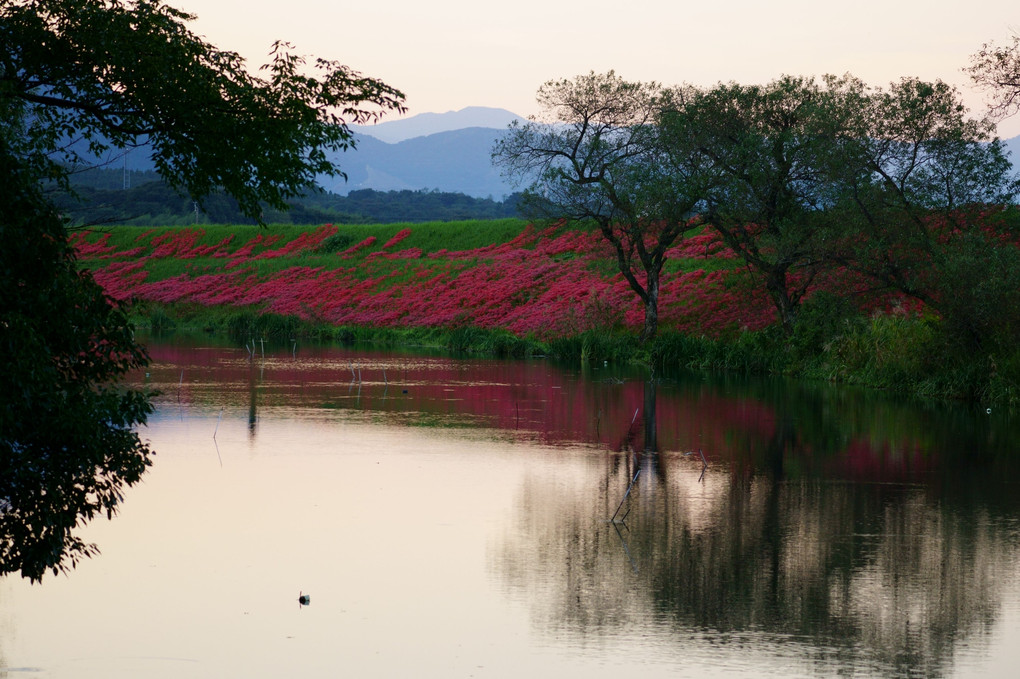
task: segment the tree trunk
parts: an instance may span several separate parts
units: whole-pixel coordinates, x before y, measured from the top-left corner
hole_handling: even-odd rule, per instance
[[[772,270],[768,273],[766,285],[769,294],[778,312],[784,331],[788,335],[792,334],[796,318],[796,308],[790,296],[786,281],[786,269],[779,271]]]
[[[658,316],[659,276],[657,272],[647,272],[647,296],[645,302],[645,323],[640,340],[643,344],[654,338],[657,332]]]

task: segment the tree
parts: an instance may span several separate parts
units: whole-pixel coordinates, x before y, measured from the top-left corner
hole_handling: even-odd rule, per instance
[[[386,110],[402,110],[402,94],[333,62],[315,60],[316,77],[304,72],[304,61],[278,42],[263,77],[249,75],[240,57],[205,43],[186,29],[190,16],[152,0],[4,0],[0,6],[0,274],[0,347],[6,363],[0,377],[0,573],[17,572],[35,580],[95,551],[72,533],[83,520],[116,510],[123,488],[139,480],[153,453],[135,431],[152,409],[145,394],[120,388],[115,382],[148,362],[121,308],[116,308],[86,272],[80,270],[67,243],[66,224],[40,191],[44,180],[67,184],[68,172],[87,155],[149,141],[157,166],[165,178],[199,200],[221,189],[236,199],[245,213],[259,219],[263,202],[277,207],[306,188],[318,173],[339,172],[326,153],[351,147],[353,140],[347,123],[368,121]]]
[[[523,199],[534,215],[594,221],[615,251],[620,272],[645,305],[645,320],[640,340],[647,341],[657,333],[659,282],[667,251],[691,226],[690,219],[699,199],[696,171],[682,154],[659,144],[659,117],[661,113],[661,88],[657,83],[628,82],[611,72],[546,82],[536,93],[542,114],[523,124],[513,123],[493,151],[493,159],[517,184],[530,183]]]
[[[966,70],[978,86],[992,94],[992,115],[998,118],[1006,117],[1020,111],[1020,35],[1014,35],[1011,46],[997,46],[992,43],[987,43],[975,54],[971,58],[971,65]]]
[[[26,169],[51,178],[64,177],[69,163],[81,162],[84,155],[69,143],[81,138],[93,154],[146,141],[152,146],[155,165],[164,179],[199,200],[220,188],[237,199],[244,214],[258,218],[262,200],[276,209],[311,185],[316,175],[340,172],[327,153],[352,148],[354,140],[348,125],[370,122],[387,110],[402,110],[403,94],[377,80],[365,77],[337,62],[317,59],[310,66],[285,43],[274,44],[270,61],[253,76],[240,55],[215,48],[190,32],[185,24],[194,17],[154,0],[5,0],[0,9],[0,97],[11,150],[26,161]]]
[[[1009,310],[1017,308],[1018,261],[1014,235],[1003,233],[1002,206],[1010,204],[1020,187],[1002,143],[995,137],[991,121],[970,119],[957,91],[940,80],[932,83],[906,77],[883,90],[857,87],[847,93],[844,105],[856,112],[852,124],[842,131],[840,144],[834,150],[830,176],[839,202],[834,206],[842,232],[843,263],[886,286],[914,297],[939,312],[947,324],[959,330],[966,346],[977,349],[993,335],[1003,335],[1001,324],[1016,325]]]
[[[827,90],[811,79],[787,76],[766,85],[721,84],[709,89],[684,88],[673,91],[673,104],[663,123],[666,144],[698,152],[714,176],[705,198],[705,219],[762,280],[785,329],[792,332],[798,306],[818,273],[826,267],[829,189],[825,172],[827,154],[832,150],[831,130],[839,113],[832,105]]]

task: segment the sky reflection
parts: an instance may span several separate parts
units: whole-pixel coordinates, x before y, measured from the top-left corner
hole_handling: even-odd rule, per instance
[[[37,587],[13,578],[0,582],[0,665],[53,677],[386,676],[767,676],[868,675],[984,676],[1016,664],[1020,616],[1018,507],[1008,429],[958,409],[921,408],[849,392],[777,383],[670,379],[648,388],[641,376],[608,371],[589,375],[537,361],[514,363],[322,351],[271,356],[250,363],[234,349],[154,346],[148,383],[164,391],[146,433],[157,453],[155,466],[127,496],[119,517],[83,529],[103,554]],[[637,471],[641,471],[616,523],[609,522]],[[298,606],[298,592],[312,594],[311,606]],[[363,379],[351,385],[351,364]]]

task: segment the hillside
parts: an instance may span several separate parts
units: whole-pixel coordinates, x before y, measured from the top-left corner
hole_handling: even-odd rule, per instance
[[[165,305],[235,308],[294,317],[335,326],[450,328],[462,325],[548,339],[594,330],[638,332],[643,324],[643,307],[615,267],[615,258],[599,233],[557,225],[538,229],[519,219],[410,225],[274,226],[267,230],[250,227],[167,228],[143,230],[117,227],[98,233],[76,232],[71,239],[81,259],[112,298]],[[731,337],[772,324],[776,315],[768,296],[712,232],[686,238],[671,249],[660,292],[660,328],[696,336]],[[864,295],[862,281],[835,271],[822,279],[819,289],[856,290],[866,308],[885,308],[890,298]]]

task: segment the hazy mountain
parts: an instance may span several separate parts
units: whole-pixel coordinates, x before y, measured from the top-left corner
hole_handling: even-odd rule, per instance
[[[336,155],[334,159],[348,176],[346,184],[341,178],[322,178],[319,182],[326,190],[343,195],[356,189],[395,190],[418,190],[422,189],[461,193],[480,198],[492,197],[498,201],[516,189],[501,177],[499,169],[491,164],[491,148],[506,129],[471,127],[411,138],[397,143],[385,143],[371,136],[359,134],[357,149]]]
[[[484,107],[469,107],[456,111],[442,113],[423,113],[403,119],[383,122],[368,126],[351,125],[351,129],[360,136],[369,135],[381,141],[393,144],[417,137],[427,136],[433,134],[470,128],[485,128],[505,130],[510,123],[515,120],[524,121],[522,117],[505,109]]]
[[[1004,139],[1003,142],[1005,146],[1010,152],[1009,158],[1013,166],[1014,170],[1020,172],[1020,135],[1009,139]]]
[[[343,196],[356,189],[393,190],[435,190],[465,194],[473,197],[499,200],[519,189],[504,180],[491,163],[491,152],[495,142],[504,133],[509,122],[520,117],[502,109],[471,107],[460,111],[441,114],[422,114],[409,118],[357,129],[357,149],[332,156],[349,178],[346,183],[339,177],[321,177],[319,184],[327,190]],[[112,151],[104,159],[108,168],[141,171],[152,170],[151,148],[141,147],[130,151],[125,158],[122,151]],[[1003,140],[1016,171],[1020,172],[1020,136]],[[398,141],[388,143],[376,134]]]

